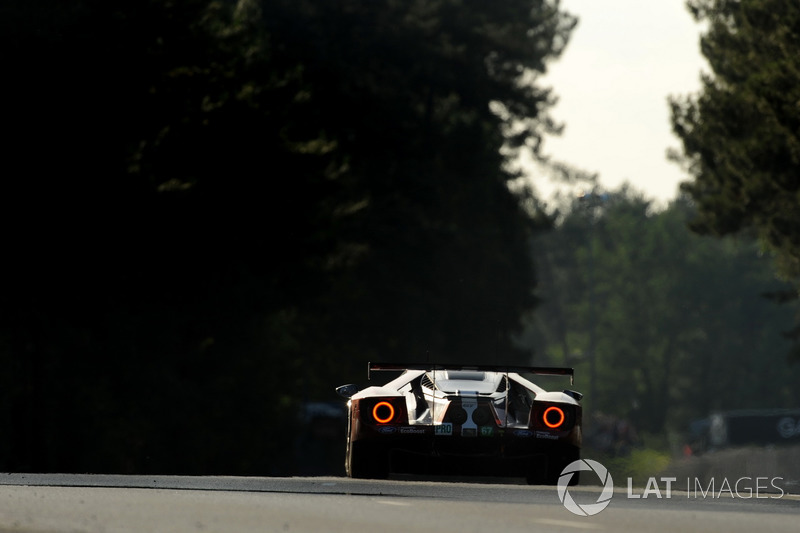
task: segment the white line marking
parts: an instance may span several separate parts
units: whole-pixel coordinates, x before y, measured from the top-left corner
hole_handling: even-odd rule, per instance
[[[396,501],[392,500],[374,500],[375,503],[398,506],[410,506],[411,504],[407,502]]]

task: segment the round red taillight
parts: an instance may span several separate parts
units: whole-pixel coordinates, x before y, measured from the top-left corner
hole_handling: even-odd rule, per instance
[[[379,423],[388,423],[394,418],[395,414],[395,409],[390,403],[385,401],[381,401],[375,405],[372,411],[372,415],[375,421]]]
[[[546,409],[543,414],[543,422],[548,428],[555,429],[559,427],[563,424],[565,420],[565,416],[564,411],[560,408],[555,406],[551,406]]]

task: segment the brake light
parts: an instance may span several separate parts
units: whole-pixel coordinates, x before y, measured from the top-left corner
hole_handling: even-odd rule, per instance
[[[543,417],[543,422],[545,426],[552,429],[556,429],[560,427],[564,424],[565,420],[565,416],[564,411],[559,407],[555,406],[551,406],[544,410]]]
[[[379,397],[356,400],[356,408],[363,423],[374,426],[377,425],[404,425],[409,423],[405,397]]]
[[[380,401],[372,408],[372,418],[378,423],[383,424],[391,422],[395,416],[395,409],[393,405],[386,401]]]
[[[529,427],[549,431],[566,431],[572,428],[576,423],[576,416],[578,416],[574,406],[556,403],[534,401],[530,414],[529,423]]]

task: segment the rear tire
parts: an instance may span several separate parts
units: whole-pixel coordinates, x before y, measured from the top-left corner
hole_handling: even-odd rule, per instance
[[[346,468],[348,476],[352,478],[373,479],[384,479],[388,478],[389,472],[389,460],[388,453],[380,447],[359,441],[353,443],[349,443],[346,462]]]
[[[562,472],[566,466],[580,458],[579,450],[562,454],[555,454],[548,456],[545,461],[532,460],[527,473],[526,480],[528,484],[533,485],[539,484],[550,485],[557,485]],[[580,470],[573,473],[568,485],[571,486],[578,485],[580,478]]]
[[[575,461],[579,460],[580,456],[580,450],[575,450],[559,455],[551,456],[548,462],[548,484],[555,485],[558,483],[562,471],[570,464]],[[579,484],[581,471],[577,471],[572,474],[568,486],[574,486]]]

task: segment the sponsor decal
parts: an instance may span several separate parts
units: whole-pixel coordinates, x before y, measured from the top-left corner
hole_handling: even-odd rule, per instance
[[[542,431],[537,431],[536,430],[535,435],[536,438],[540,438],[552,440],[558,440],[558,435],[555,435],[548,432]]]
[[[399,431],[402,434],[424,434],[425,432],[426,431],[422,428],[408,427],[401,427]]]
[[[450,436],[453,434],[453,423],[444,423],[435,426],[435,435]]]
[[[517,437],[522,437],[524,438],[531,437],[534,433],[528,430],[514,430],[513,435]]]
[[[396,428],[395,427],[387,426],[383,426],[385,427],[380,427],[376,430],[380,433],[385,435],[388,434],[392,434],[396,432]]]
[[[484,426],[480,427],[480,436],[485,437],[492,437],[494,434],[494,427],[490,426]]]

